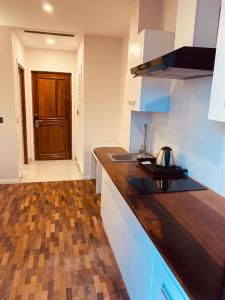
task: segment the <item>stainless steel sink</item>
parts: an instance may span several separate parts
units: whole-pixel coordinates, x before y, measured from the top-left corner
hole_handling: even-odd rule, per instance
[[[117,162],[133,162],[137,161],[138,156],[139,157],[143,158],[148,157],[146,158],[151,157],[153,157],[149,154],[148,156],[148,154],[132,153],[116,154],[112,153],[108,153],[108,155],[111,159],[112,161]]]

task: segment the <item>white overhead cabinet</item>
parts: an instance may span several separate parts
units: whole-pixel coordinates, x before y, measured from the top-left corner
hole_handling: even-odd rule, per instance
[[[130,73],[127,76],[127,100],[134,111],[149,112],[168,112],[171,86],[171,80],[158,78],[138,77],[134,78]],[[157,30],[145,30],[130,38],[129,46],[128,63],[129,69],[148,61],[159,57],[174,50],[174,33]]]
[[[209,110],[209,119],[219,121],[225,122],[225,0],[222,1],[220,20],[219,25],[216,56],[215,65],[213,79],[212,83],[211,98]]]

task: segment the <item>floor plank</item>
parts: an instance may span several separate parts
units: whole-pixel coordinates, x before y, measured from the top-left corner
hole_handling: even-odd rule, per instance
[[[104,299],[121,300],[128,299],[127,293],[102,226],[100,215],[100,197],[95,194],[95,186],[94,181],[88,180],[51,182],[7,185],[0,185],[0,300],[12,299],[21,300],[27,299],[32,300],[59,300],[63,299],[88,300],[100,300]]]

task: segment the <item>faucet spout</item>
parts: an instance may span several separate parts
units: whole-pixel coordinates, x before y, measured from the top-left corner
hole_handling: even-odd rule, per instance
[[[147,144],[146,146],[147,142],[147,123],[145,123],[144,126],[144,136],[143,143],[140,148],[139,151],[140,154],[145,154],[147,150]]]

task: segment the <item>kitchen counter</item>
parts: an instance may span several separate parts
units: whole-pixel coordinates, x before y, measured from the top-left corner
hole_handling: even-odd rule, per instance
[[[190,192],[167,193],[141,196],[134,190],[128,182],[128,180],[134,177],[140,178],[148,176],[145,170],[135,162],[123,162],[115,163],[108,157],[107,153],[127,153],[124,149],[116,147],[108,148],[104,147],[93,150],[95,154],[125,200],[133,212],[161,255],[191,299],[202,300],[221,300],[225,283],[225,198],[210,190]]]

